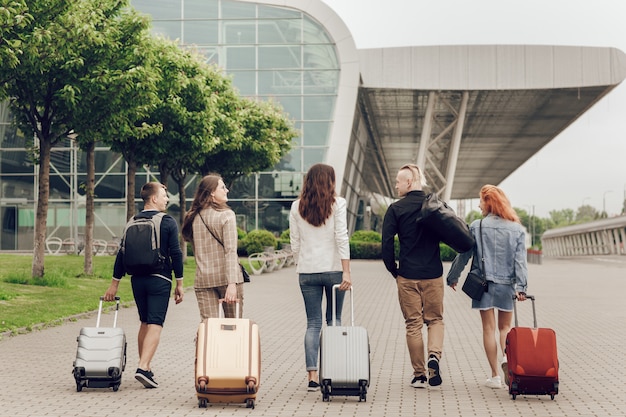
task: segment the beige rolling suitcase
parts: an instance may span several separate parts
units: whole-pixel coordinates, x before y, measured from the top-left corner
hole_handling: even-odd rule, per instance
[[[220,318],[210,318],[202,321],[199,326],[197,335],[196,350],[195,384],[199,407],[204,408],[209,403],[245,403],[248,408],[254,408],[260,380],[261,361],[260,340],[258,325],[249,319],[237,318],[224,318],[220,307]],[[240,317],[239,310],[239,304],[236,305],[237,317]]]

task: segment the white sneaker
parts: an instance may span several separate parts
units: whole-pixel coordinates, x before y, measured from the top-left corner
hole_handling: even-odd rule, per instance
[[[488,378],[485,384],[487,387],[497,389],[502,388],[501,378],[500,376],[496,376],[494,377]]]

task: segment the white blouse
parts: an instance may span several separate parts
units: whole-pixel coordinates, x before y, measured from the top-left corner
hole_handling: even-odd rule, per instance
[[[291,250],[293,251],[296,262],[296,273],[342,272],[341,260],[350,258],[349,238],[347,228],[347,204],[345,199],[341,197],[335,197],[332,214],[323,225],[316,227],[309,223],[300,216],[299,209],[300,198],[293,202],[291,208],[289,217]]]

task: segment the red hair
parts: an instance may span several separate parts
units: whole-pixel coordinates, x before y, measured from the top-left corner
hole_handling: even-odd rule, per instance
[[[486,212],[496,215],[506,220],[521,223],[519,217],[511,205],[509,200],[503,191],[496,186],[487,184],[482,187],[480,191],[481,205]]]

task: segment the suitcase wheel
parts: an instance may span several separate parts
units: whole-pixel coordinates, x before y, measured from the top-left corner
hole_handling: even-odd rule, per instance
[[[324,403],[330,401],[330,394],[332,390],[330,380],[326,379],[322,381],[321,390]]]
[[[113,388],[112,386],[114,392],[117,392],[119,389],[120,384],[115,384],[114,386],[113,384]]]
[[[249,380],[246,388],[247,393],[252,393],[252,394],[256,393],[256,385],[255,381],[251,380]],[[252,408],[254,408],[253,405]],[[248,408],[250,408],[249,406]]]
[[[73,371],[73,375],[75,379],[76,383],[76,388],[77,392],[81,392],[83,387],[82,377],[85,375],[85,368],[83,367],[74,367]]]
[[[205,398],[200,398],[198,402],[198,403],[199,408],[207,408],[208,402],[209,401]]]
[[[518,393],[518,384],[515,382],[511,382],[509,392],[511,395],[513,400],[515,400]]]
[[[367,381],[361,380],[359,382],[359,402],[364,401],[366,401],[367,387]]]
[[[255,407],[255,403],[254,399],[247,399],[246,402],[246,408],[249,408],[254,409]]]
[[[207,382],[206,379],[202,378],[199,381],[198,393],[199,392],[206,392],[206,386]]]
[[[108,371],[108,375],[113,379],[117,379],[121,377],[121,373],[120,368],[116,367],[111,367],[106,371]]]

